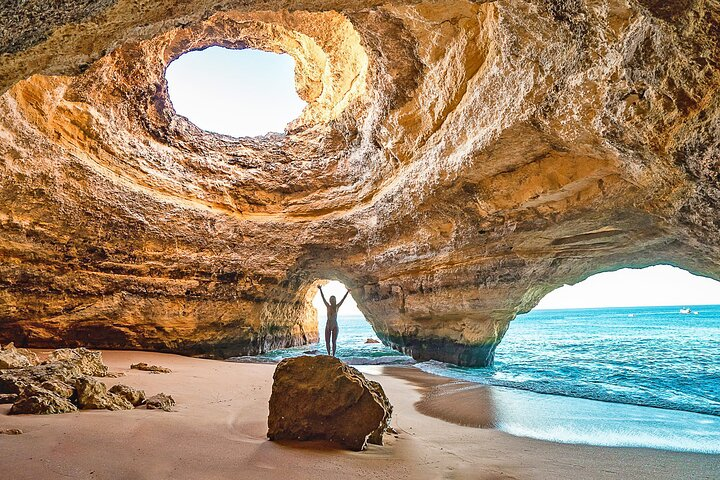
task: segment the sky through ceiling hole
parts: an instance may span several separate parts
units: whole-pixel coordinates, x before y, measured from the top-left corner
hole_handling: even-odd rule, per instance
[[[235,50],[214,46],[204,50],[188,52],[169,64],[165,72],[169,95],[176,113],[184,116],[201,129],[212,132],[238,137],[260,136],[272,132],[283,132],[288,123],[299,117],[306,104],[297,94],[294,77],[295,62],[291,56],[250,49]]]

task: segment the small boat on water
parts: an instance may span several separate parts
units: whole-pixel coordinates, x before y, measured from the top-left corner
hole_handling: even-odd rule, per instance
[[[679,312],[681,314],[691,314],[691,310],[688,308],[681,308]]]

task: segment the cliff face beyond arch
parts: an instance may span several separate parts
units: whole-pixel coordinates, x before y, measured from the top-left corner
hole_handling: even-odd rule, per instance
[[[24,346],[84,345],[99,348],[145,349],[211,356],[237,355],[304,343],[317,338],[316,314],[310,302],[319,279],[338,279],[353,288],[358,305],[384,342],[415,357],[471,365],[488,365],[510,321],[555,288],[606,270],[666,262],[720,279],[720,3],[716,1],[549,0],[480,2],[460,1],[160,1],[42,2],[38,0],[0,11],[0,339]],[[297,59],[296,84],[308,107],[283,135],[237,139],[204,132],[174,112],[168,97],[163,69],[182,53],[213,45],[284,52]]]

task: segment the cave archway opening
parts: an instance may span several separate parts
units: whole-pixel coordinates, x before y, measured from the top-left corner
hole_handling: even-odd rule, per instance
[[[658,265],[641,269],[623,269],[594,275],[572,286],[564,286],[548,294],[536,308],[512,321],[496,352],[492,367],[451,371],[450,375],[482,383],[543,393],[619,403],[640,405],[714,415],[720,415],[720,392],[716,380],[720,375],[720,282],[668,265]],[[448,374],[447,369],[433,373]]]
[[[349,363],[360,364],[382,363],[383,358],[390,357],[401,357],[400,353],[381,343],[372,326],[358,307],[355,300],[350,292],[338,311],[337,321],[339,329],[336,356]],[[317,290],[312,302],[317,311],[319,338],[318,345],[312,348],[319,354],[326,354],[325,336],[324,334],[327,321],[327,311],[319,291]],[[344,284],[337,280],[321,280],[316,284],[322,286],[325,297],[329,302],[331,296],[335,296],[339,303],[348,289]]]
[[[349,293],[339,309],[337,320],[339,331],[337,342],[337,350],[336,354],[340,357],[354,357],[363,350],[364,345],[371,347],[364,350],[374,350],[379,341],[372,327],[359,309],[351,293]],[[324,304],[319,289],[313,298],[313,305],[317,311],[319,338],[319,354],[326,351],[324,334],[327,323],[327,310]],[[324,295],[328,303],[333,295],[338,303],[342,300],[347,290],[346,286],[337,280],[332,280],[322,285]]]
[[[709,278],[693,274],[681,268],[664,264],[642,268],[627,268],[595,274],[574,285],[565,285],[547,294],[533,310],[605,308],[648,306],[675,306],[688,308],[692,306],[720,304],[720,282]]]
[[[249,48],[240,50],[214,46],[205,49],[187,52],[171,62],[165,71],[169,97],[177,114],[184,116],[199,128],[211,132],[237,137],[251,137],[283,132],[289,124],[300,116],[307,103],[298,96],[295,81],[295,61],[290,55],[274,53]]]
[[[336,356],[347,363],[354,365],[395,364],[414,363],[411,358],[385,345],[380,341],[371,324],[358,307],[351,291],[338,311],[337,319],[339,330],[337,345]],[[260,355],[260,357],[275,360],[302,355],[326,355],[325,328],[327,320],[327,311],[317,286],[322,286],[325,297],[329,302],[331,296],[335,296],[337,303],[341,300],[347,290],[346,286],[338,280],[317,279],[304,287],[303,291],[306,299],[311,301],[316,313],[318,329],[318,339],[316,343],[270,351]]]

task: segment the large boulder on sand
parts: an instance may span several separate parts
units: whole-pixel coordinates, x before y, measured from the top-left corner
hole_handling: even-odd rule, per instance
[[[382,444],[382,436],[389,423],[392,407],[379,384],[369,381],[358,371],[334,357],[323,355],[319,356],[302,356],[281,361],[276,368],[269,406],[268,435],[269,440],[329,440],[351,450],[363,450],[371,437],[375,443]]]
[[[135,389],[129,386],[121,384],[116,384],[109,389],[109,393],[115,394],[122,397],[134,406],[138,406],[143,404],[145,402],[146,398],[145,392],[142,390]]]

